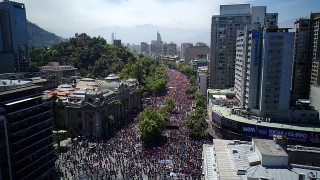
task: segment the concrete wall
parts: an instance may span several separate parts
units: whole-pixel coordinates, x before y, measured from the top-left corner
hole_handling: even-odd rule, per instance
[[[263,166],[271,166],[276,167],[283,166],[287,167],[288,165],[288,161],[289,161],[288,157],[282,156],[270,156],[262,155],[261,164]]]
[[[289,162],[293,164],[297,164],[313,166],[320,166],[320,153],[307,152],[297,151],[288,151],[289,157]]]
[[[189,64],[191,60],[197,59],[198,55],[199,57],[199,55],[208,56],[206,55],[210,53],[210,51],[209,47],[205,46],[204,47],[202,46],[194,46],[186,48],[186,52],[185,63]]]
[[[311,85],[311,89],[310,98],[311,106],[315,107],[315,109],[319,111],[320,109],[320,87],[315,85]],[[318,121],[319,119],[319,114],[318,116]]]

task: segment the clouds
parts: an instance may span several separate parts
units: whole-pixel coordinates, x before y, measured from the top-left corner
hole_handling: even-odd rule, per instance
[[[19,2],[25,3],[27,11],[27,16],[28,20],[37,24],[41,27],[48,28],[57,28],[73,31],[87,31],[101,27],[111,27],[115,26],[130,27],[139,24],[154,24],[163,27],[190,29],[206,29],[210,28],[211,16],[214,14],[219,14],[219,4],[241,3],[245,3],[245,0],[228,0],[230,1],[222,0],[144,0],[92,0],[88,1],[80,0],[61,0],[47,1],[43,0],[39,1],[31,0],[20,0]]]

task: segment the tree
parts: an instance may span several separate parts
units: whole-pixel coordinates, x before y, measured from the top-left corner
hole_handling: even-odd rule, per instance
[[[176,107],[176,103],[175,100],[171,97],[167,97],[166,100],[166,106],[167,106],[169,111],[174,111],[172,110]]]
[[[190,86],[192,87],[188,87],[185,89],[185,93],[188,94],[195,94],[193,93],[197,92],[197,88],[194,86]]]
[[[194,75],[191,75],[189,79],[189,83],[193,86],[195,86],[196,82],[196,79]]]
[[[155,111],[155,109],[151,107],[147,107],[141,114],[139,118],[139,130],[140,128],[139,134],[142,140],[147,143],[151,142],[153,140],[159,136],[160,136],[165,124],[164,118],[159,114]]]

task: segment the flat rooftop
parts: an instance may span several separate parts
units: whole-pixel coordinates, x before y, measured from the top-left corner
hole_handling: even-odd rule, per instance
[[[216,161],[212,162],[215,166],[214,173],[220,174],[219,175],[220,180],[238,180],[254,178],[262,178],[276,180],[298,180],[299,173],[303,173],[307,177],[313,176],[315,178],[320,178],[320,168],[318,167],[299,165],[292,164],[287,167],[282,168],[272,167],[265,167],[260,164],[250,166],[246,159],[246,155],[254,153],[250,149],[251,145],[252,146],[250,142],[244,142],[240,144],[235,144],[234,141],[230,140],[213,139],[213,145],[207,146],[203,146],[207,157],[210,152],[214,154],[210,156]],[[238,170],[245,171],[245,173],[241,175],[237,173]],[[208,164],[204,164],[203,169],[208,168]],[[204,174],[205,179],[209,180],[208,175]],[[212,148],[212,150],[208,150],[208,148]],[[204,170],[201,172],[205,173]]]
[[[224,106],[215,105],[211,105],[212,107],[212,112],[214,112],[231,120],[232,120],[244,123],[255,125],[270,127],[279,128],[290,129],[295,130],[315,132],[320,132],[320,127],[316,125],[302,124],[296,125],[292,124],[292,125],[287,124],[273,123],[263,122],[259,122],[256,120],[252,119],[250,120],[238,115],[234,114],[231,113],[231,108],[228,108]]]
[[[253,138],[254,144],[258,147],[260,152],[262,155],[273,156],[288,156],[288,154],[277,144],[272,140],[262,139],[257,139]]]
[[[218,94],[227,95],[235,95],[235,91],[232,89],[208,89],[207,92],[212,95]]]

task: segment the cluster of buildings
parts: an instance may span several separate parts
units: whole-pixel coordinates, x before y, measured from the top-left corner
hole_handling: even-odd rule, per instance
[[[318,61],[318,51],[317,47],[318,37],[318,30],[320,13],[311,13],[309,18],[296,19],[294,32],[290,32],[289,28],[278,28],[278,13],[268,13],[265,6],[251,6],[247,4],[238,4],[236,5],[220,5],[220,15],[212,15],[210,58],[209,64],[210,78],[210,84],[206,94],[208,99],[208,113],[218,136],[228,139],[238,139],[247,140],[253,137],[268,139],[272,139],[274,135],[284,135],[288,140],[289,144],[302,144],[308,146],[320,146],[319,112],[320,108],[319,104]]]
[[[77,135],[89,137],[105,137],[113,135],[115,130],[126,124],[126,117],[135,110],[140,108],[140,95],[137,90],[139,84],[136,79],[128,79],[122,80],[113,73],[104,79],[99,79],[82,78],[77,76],[77,69],[70,65],[61,65],[57,62],[51,62],[35,71],[29,69],[30,65],[25,4],[4,0],[0,5],[0,128],[0,179],[6,180],[15,179],[55,179],[55,165],[56,157],[53,142],[53,129],[73,129]],[[113,45],[120,46],[122,40],[115,39]]]

